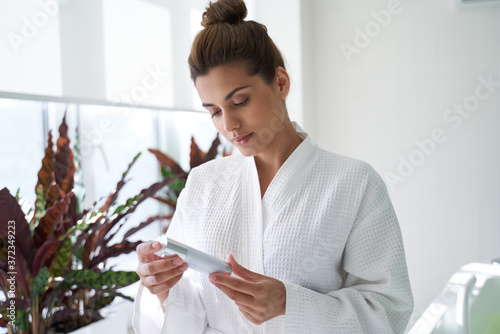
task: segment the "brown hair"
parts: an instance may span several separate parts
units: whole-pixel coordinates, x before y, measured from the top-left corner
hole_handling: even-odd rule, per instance
[[[268,34],[265,26],[254,21],[245,21],[247,10],[244,0],[219,0],[215,3],[211,2],[202,16],[201,25],[205,28],[199,32],[195,38],[188,61],[192,79],[194,83],[197,77],[206,75],[212,68],[223,65],[232,65],[241,64],[245,66],[246,71],[249,76],[259,75],[268,85],[273,81],[277,67],[285,67],[282,55]]]

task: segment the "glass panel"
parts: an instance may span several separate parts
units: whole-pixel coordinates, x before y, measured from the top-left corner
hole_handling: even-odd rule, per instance
[[[40,168],[46,142],[46,134],[44,128],[44,114],[42,111],[43,103],[35,101],[25,101],[4,99],[0,99],[0,189],[7,187],[13,196],[19,188],[22,196],[26,197],[33,205],[36,199],[35,190],[35,186],[37,182],[37,174]]]

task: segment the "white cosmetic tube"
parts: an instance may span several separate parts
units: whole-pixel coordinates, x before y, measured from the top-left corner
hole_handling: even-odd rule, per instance
[[[211,255],[182,244],[163,235],[155,240],[162,244],[162,249],[156,252],[155,254],[162,257],[177,254],[184,262],[188,264],[188,267],[199,272],[207,274],[216,273],[227,273],[231,274],[232,272],[231,268],[223,261]]]

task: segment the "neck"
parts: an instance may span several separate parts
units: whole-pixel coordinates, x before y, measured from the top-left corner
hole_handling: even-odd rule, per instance
[[[300,144],[302,140],[294,128],[290,121],[283,123],[283,128],[276,135],[273,141],[266,150],[259,153],[258,155],[254,156],[261,188],[261,196],[263,197],[268,186],[278,171],[287,159]]]

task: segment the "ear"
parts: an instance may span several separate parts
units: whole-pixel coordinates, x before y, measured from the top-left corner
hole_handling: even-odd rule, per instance
[[[287,96],[289,92],[290,88],[290,80],[289,76],[287,72],[284,68],[280,66],[281,67],[277,67],[276,72],[275,79],[277,83],[279,89],[281,100],[284,100]]]

